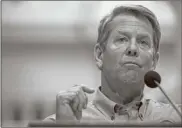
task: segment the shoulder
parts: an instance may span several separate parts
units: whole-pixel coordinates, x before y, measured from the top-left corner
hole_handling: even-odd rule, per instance
[[[181,119],[178,114],[177,114],[175,110],[170,104],[164,103],[150,99],[146,99],[144,103],[145,105],[145,116],[147,119],[154,120],[161,122],[165,122],[166,121],[174,123],[176,122],[180,122],[181,120]],[[180,104],[175,104],[180,111],[181,111],[182,105]]]

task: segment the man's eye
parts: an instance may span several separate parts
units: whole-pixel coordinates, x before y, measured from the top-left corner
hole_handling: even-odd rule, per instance
[[[116,39],[115,43],[114,41],[115,46],[120,47],[122,45],[127,43],[128,41],[129,40],[125,37],[120,38]]]
[[[142,41],[139,43],[148,45],[148,42],[146,41]]]
[[[123,42],[127,42],[127,38],[123,37],[124,38],[120,38],[119,41]]]
[[[146,48],[150,48],[150,46],[148,42],[144,40],[143,40],[139,41],[139,42],[141,46],[141,47]]]

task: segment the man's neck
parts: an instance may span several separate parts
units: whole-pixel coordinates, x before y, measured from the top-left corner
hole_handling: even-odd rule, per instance
[[[123,89],[113,90],[110,88],[112,85],[113,84],[118,84],[116,83],[109,83],[108,79],[107,81],[106,79],[103,75],[102,77],[101,84],[101,92],[111,100],[119,104],[123,104],[123,105],[127,104],[131,102],[135,99],[137,98],[135,97],[141,97],[143,94],[143,90],[140,91],[142,92],[130,92],[128,91],[129,89],[123,87],[127,87],[127,86],[122,84],[123,88]],[[117,85],[120,86],[121,88],[121,85]]]

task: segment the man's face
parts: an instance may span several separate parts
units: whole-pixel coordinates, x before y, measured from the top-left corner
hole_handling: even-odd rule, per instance
[[[102,63],[103,63],[102,67],[102,71],[105,76],[110,82],[114,81],[115,82],[128,83],[128,86],[131,85],[133,86],[133,83],[136,83],[136,86],[131,88],[136,89],[141,89],[143,86],[143,84],[137,84],[139,83],[143,83],[144,76],[146,72],[152,69],[153,65],[154,44],[153,43],[153,30],[151,25],[148,20],[142,17],[137,17],[130,15],[123,14],[114,18],[111,22],[108,28],[106,28],[110,30],[110,33],[106,43],[106,47],[104,53],[103,51]],[[115,87],[116,90],[119,87]]]

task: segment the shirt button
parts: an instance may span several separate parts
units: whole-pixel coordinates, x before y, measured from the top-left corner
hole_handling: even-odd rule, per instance
[[[141,113],[140,116],[141,117],[143,118],[143,115]]]
[[[113,116],[111,116],[111,120],[114,120],[115,117]]]
[[[142,120],[143,118],[143,116],[140,112],[139,116]]]

